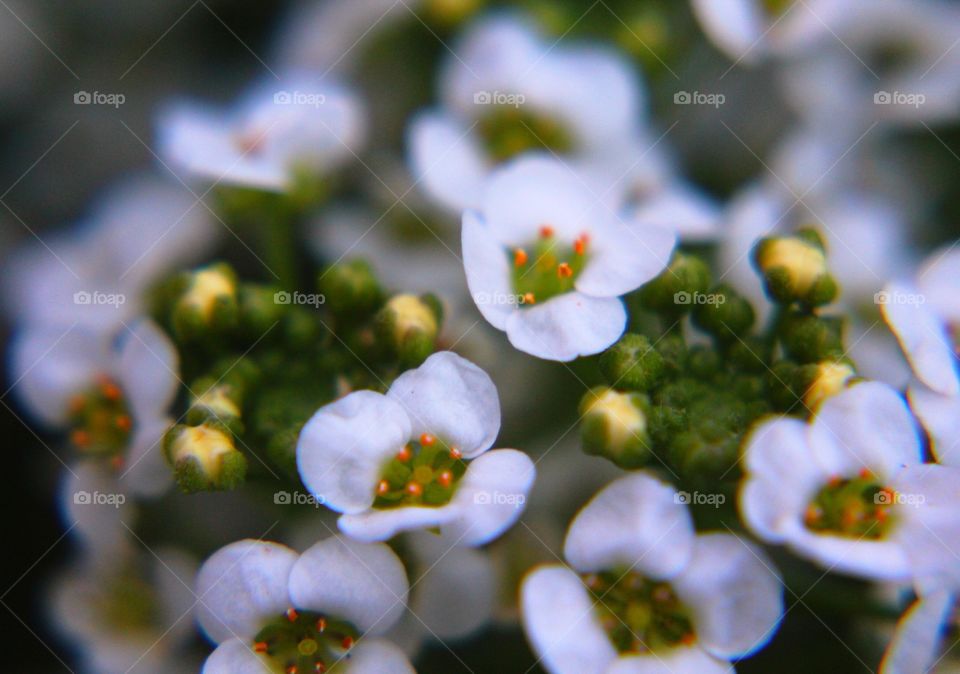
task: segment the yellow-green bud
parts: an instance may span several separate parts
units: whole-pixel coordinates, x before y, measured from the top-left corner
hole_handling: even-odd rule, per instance
[[[234,326],[238,318],[237,287],[236,275],[227,264],[215,264],[189,273],[184,289],[174,307],[173,325],[178,337],[182,339],[194,339],[210,332],[218,332]]]
[[[196,426],[177,425],[170,430],[165,439],[164,448],[169,463],[173,466],[180,488],[186,492],[232,489],[243,481],[246,471],[246,460],[243,454],[238,451],[230,434],[223,428],[208,424]]]
[[[775,301],[786,304],[797,302],[810,306],[819,306],[831,302],[837,295],[837,284],[829,272],[823,246],[812,232],[804,232],[796,236],[766,238],[758,242],[753,252],[754,262],[763,277],[768,295]]]
[[[601,356],[600,367],[609,384],[622,389],[630,389],[640,391],[650,391],[661,379],[665,369],[663,356],[657,351],[646,337],[638,334],[627,333],[617,343]]]
[[[606,457],[623,468],[635,468],[645,464],[650,455],[650,443],[647,431],[646,398],[642,394],[619,392],[610,388],[599,387],[588,392],[581,401],[580,412],[582,417],[581,434],[585,453]]]
[[[814,413],[823,401],[844,389],[856,375],[854,370],[848,363],[833,361],[826,361],[817,364],[800,368],[800,376],[805,386],[803,396],[804,405]]]
[[[441,317],[436,302],[425,296],[420,297],[410,294],[401,294],[391,298],[380,311],[377,318],[377,329],[379,337],[384,341],[388,349],[397,356],[402,364],[408,366],[415,366],[421,363],[433,352],[439,331]]]
[[[361,258],[337,263],[324,270],[319,276],[318,287],[325,297],[328,308],[336,315],[365,316],[376,310],[383,301],[383,291],[370,264]]]

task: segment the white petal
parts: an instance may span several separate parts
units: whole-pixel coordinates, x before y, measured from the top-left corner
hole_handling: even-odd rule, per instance
[[[808,425],[798,419],[778,417],[760,424],[750,432],[744,449],[744,462],[747,474],[739,495],[739,507],[744,521],[754,533],[766,541],[774,543],[783,541],[783,528],[802,516],[809,502],[830,476],[815,463],[807,438]]]
[[[400,375],[391,386],[386,395],[401,404],[410,419],[412,435],[431,434],[460,450],[465,458],[472,458],[485,451],[492,445],[500,429],[500,406],[496,387],[488,374],[471,362],[449,350],[431,355],[421,366]]]
[[[268,659],[263,658],[253,651],[251,645],[238,638],[230,638],[218,646],[210,655],[205,662],[201,674],[270,674],[274,671]]]
[[[596,617],[594,602],[580,578],[572,571],[560,566],[546,566],[531,571],[523,581],[520,595],[523,623],[528,639],[547,670],[555,674],[601,674],[617,657],[617,653]]]
[[[945,322],[954,325],[960,325],[960,250],[953,246],[939,250],[930,255],[918,274],[917,283],[921,290],[926,301]]]
[[[164,415],[175,397],[179,382],[179,358],[176,348],[168,336],[151,320],[143,320],[130,327],[121,337],[118,378],[121,386],[128,398],[135,421],[158,418]]]
[[[947,591],[941,591],[916,601],[901,618],[880,667],[879,674],[911,674],[930,671],[935,663],[954,598]]]
[[[899,284],[889,284],[885,290],[888,301],[879,305],[888,324],[896,335],[917,377],[932,389],[945,395],[960,395],[960,381],[957,370],[957,361],[942,323],[930,307],[918,300],[924,298],[910,286]],[[897,297],[904,298],[909,297],[918,298],[917,302],[896,301]]]
[[[707,651],[718,658],[729,659],[745,657],[766,644],[778,626],[783,614],[783,588],[779,576],[772,563],[759,548],[730,534],[717,533],[697,536],[691,561],[680,575],[671,581],[681,601],[692,608],[697,639]]]
[[[401,406],[391,398],[371,391],[357,391],[319,409],[301,430],[296,451],[299,474],[304,484],[313,495],[337,512],[358,513],[368,508],[374,502],[376,485],[385,462],[403,447],[411,436],[409,419]]]
[[[697,646],[686,648],[676,648],[653,655],[632,656],[619,658],[615,663],[605,670],[604,674],[734,674],[734,668],[730,663],[716,659]]]
[[[442,113],[423,113],[414,118],[408,131],[409,161],[414,178],[420,182],[429,195],[451,211],[457,212],[480,206],[483,184],[490,167],[475,135],[469,127]]]
[[[379,509],[368,509],[362,512],[345,514],[338,519],[338,528],[346,535],[359,541],[370,542],[385,541],[402,532],[433,528],[440,526],[454,519],[457,515],[456,508],[449,505],[441,507],[413,506]]]
[[[810,427],[810,443],[818,462],[831,475],[850,476],[866,468],[879,475],[882,479],[892,474],[903,465],[919,463],[921,449],[916,426],[903,398],[894,390],[880,382],[864,382],[855,385],[829,398],[820,408]]]
[[[960,396],[945,396],[929,390],[922,386],[910,386],[908,390],[908,398],[912,409],[929,435],[933,452],[939,462],[947,465],[960,466]]]
[[[252,639],[267,621],[280,617],[291,605],[291,598],[288,592],[288,579],[298,556],[294,551],[280,544],[247,539],[230,544],[220,549],[204,562],[197,576],[196,587],[197,596],[202,600],[198,607],[198,620],[208,637],[217,643],[221,643],[233,637]]]
[[[135,526],[137,511],[133,501],[109,469],[98,461],[84,461],[71,465],[64,476],[59,495],[60,509],[66,524],[78,538],[84,552],[96,563],[103,562],[112,564],[125,553],[129,544],[129,533],[124,525],[131,527]]]
[[[496,449],[488,452],[471,461],[450,504],[458,516],[440,525],[444,538],[461,545],[472,546],[482,545],[494,539],[513,525],[524,511],[528,494],[534,482],[536,471],[534,463],[525,453],[511,449]]]
[[[670,578],[682,571],[689,561],[694,547],[694,531],[691,517],[673,487],[645,473],[635,473],[619,479],[602,489],[576,516],[570,526],[564,545],[564,556],[575,569],[582,572],[594,572],[608,570],[623,566],[632,568],[651,578]]]
[[[467,282],[472,298],[485,319],[498,329],[505,329],[508,316],[518,309],[516,301],[512,301],[516,294],[512,286],[508,257],[504,248],[475,212],[468,211],[463,214],[462,237],[462,253]]]
[[[382,639],[376,639],[364,638],[352,649],[344,662],[346,674],[415,674],[415,671],[402,650],[389,641]]]
[[[162,444],[164,435],[172,425],[172,420],[167,417],[142,423],[138,422],[124,459],[124,463],[118,478],[121,484],[139,496],[151,498],[163,495],[172,484],[173,473],[163,454]]]
[[[677,183],[640,202],[630,214],[631,219],[639,224],[659,227],[677,232],[681,240],[688,242],[705,242],[715,240],[720,233],[721,210],[715,202],[705,195],[688,186]]]
[[[336,536],[319,542],[303,553],[290,572],[290,596],[296,606],[302,609],[326,613],[350,621],[363,633],[383,634],[399,619],[405,609],[409,585],[404,567],[393,551],[385,544],[367,544]]]
[[[798,554],[814,561],[824,568],[836,573],[846,574],[874,580],[899,581],[907,581],[912,578],[913,567],[901,544],[895,540],[879,540],[861,539],[818,533],[809,530],[800,522],[796,522],[786,536],[788,546]]]
[[[627,223],[612,222],[606,227],[595,226],[591,231],[590,257],[586,266],[576,280],[575,286],[581,293],[598,297],[617,297],[636,289],[662,272],[668,266],[676,241],[676,236],[671,229]]]
[[[590,297],[578,292],[568,292],[536,305],[515,312],[510,315],[505,326],[508,337],[512,345],[519,350],[544,359],[564,362],[583,356],[599,353],[617,341],[625,329],[627,316],[622,301],[618,298],[600,298]]]
[[[762,38],[765,28],[765,21],[757,2],[750,0],[693,0],[693,10],[702,28],[716,45],[732,60],[749,62],[757,58],[763,51],[759,42]]]

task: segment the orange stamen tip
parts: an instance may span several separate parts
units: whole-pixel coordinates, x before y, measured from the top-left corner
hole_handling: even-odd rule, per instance
[[[266,653],[268,649],[268,643],[260,641],[262,642],[256,642],[253,647],[254,651],[258,653]]]
[[[350,649],[353,645],[354,641],[352,637],[348,636],[345,636],[342,641],[341,644],[344,649]]]
[[[877,507],[874,512],[874,516],[877,521],[882,523],[888,519],[888,515],[886,510],[881,507]]]
[[[558,264],[557,270],[558,276],[562,278],[568,278],[573,275],[573,271],[569,264],[565,262]]]
[[[452,484],[453,478],[452,472],[448,470],[444,470],[438,475],[437,481],[440,485],[444,487],[448,487]]]
[[[859,475],[860,478],[867,479],[871,477],[872,476],[872,472],[868,469],[864,468],[860,470]]]
[[[297,666],[295,665],[289,665],[285,670],[285,674],[297,674],[298,670]]]
[[[530,292],[524,294],[523,299],[524,297],[524,303],[527,304],[534,304],[535,302],[535,297],[534,293]]]
[[[101,391],[106,399],[113,401],[120,400],[121,394],[119,387],[111,382],[107,382],[102,385]]]
[[[832,476],[828,482],[828,486],[834,488],[840,486],[844,479],[840,476]]]
[[[83,410],[86,405],[86,398],[82,395],[76,395],[71,398],[69,404],[69,411],[73,414],[78,413]]]
[[[575,240],[574,245],[574,250],[577,255],[584,255],[588,241],[587,235],[582,235]]]
[[[514,251],[514,263],[516,267],[522,266],[527,263],[528,259],[528,255],[524,249],[520,248],[516,248]]]
[[[810,525],[820,519],[820,513],[819,509],[814,506],[811,506],[806,509],[804,516],[805,522]]]
[[[548,225],[545,225],[540,228],[540,233],[541,237],[546,238],[552,237],[554,234],[554,228]]]
[[[435,436],[425,433],[420,436],[420,443],[425,446],[429,446],[433,445],[436,441]]]
[[[91,440],[88,432],[78,429],[71,432],[71,442],[78,447],[82,448],[89,446]]]
[[[314,668],[315,672],[319,674],[323,674],[327,671],[326,666],[326,665],[320,662],[317,662]]]
[[[695,641],[695,637],[693,633],[688,633],[683,636],[681,640],[683,644],[688,645],[692,645]]]
[[[318,632],[322,633],[326,630],[327,624],[326,619],[321,617],[317,620],[316,627]]]
[[[415,482],[409,482],[406,486],[407,493],[413,496],[417,496],[421,495],[423,491],[423,487],[419,483]]]
[[[132,421],[130,417],[126,415],[120,415],[115,418],[115,424],[117,428],[123,431],[127,431],[131,430],[132,426]]]
[[[381,495],[386,494],[390,488],[389,483],[385,480],[381,480],[378,484],[377,489],[377,493]]]
[[[286,618],[291,622],[296,621],[299,615],[295,608],[290,607],[285,613]]]
[[[408,461],[411,457],[412,453],[409,445],[405,445],[396,455],[397,460],[404,462]]]
[[[119,456],[114,456],[110,461],[110,466],[115,470],[119,470],[123,467],[125,463],[123,457]]]
[[[452,447],[449,454],[452,459],[458,460],[462,458],[462,453],[457,447]]]

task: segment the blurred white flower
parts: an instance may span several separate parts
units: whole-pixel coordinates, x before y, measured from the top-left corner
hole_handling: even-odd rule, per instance
[[[283,545],[247,539],[224,546],[205,561],[197,576],[198,622],[208,637],[219,645],[204,664],[203,674],[255,674],[265,671],[327,671],[336,664],[353,673],[412,674],[413,670],[400,649],[389,642],[376,637],[388,631],[403,613],[409,585],[402,563],[387,545],[358,543],[338,536],[320,541],[301,554]]]
[[[879,674],[912,674],[918,672],[931,672],[937,664],[946,625],[954,606],[955,596],[946,590],[938,590],[920,598],[904,613],[897,625],[880,667]]]
[[[365,139],[365,119],[361,102],[354,93],[340,84],[319,82],[315,76],[297,74],[290,77],[266,80],[257,84],[230,110],[220,111],[192,103],[174,104],[166,109],[159,121],[159,150],[161,157],[186,178],[195,178],[218,184],[253,188],[274,192],[286,192],[301,178],[321,178],[354,156]]]
[[[776,629],[783,614],[782,582],[760,549],[727,533],[696,534],[690,515],[672,487],[642,472],[616,480],[596,495],[572,521],[563,548],[569,566],[549,565],[537,568],[527,576],[520,591],[525,632],[546,669],[553,674],[608,674],[644,671],[665,671],[702,674],[733,671],[729,661],[752,653],[764,645]]]
[[[544,157],[524,157],[496,171],[487,184],[480,211],[466,211],[463,221],[463,248],[464,264],[471,295],[484,317],[496,328],[504,330],[515,348],[545,359],[567,361],[604,350],[618,339],[626,327],[626,311],[620,297],[658,275],[668,264],[677,237],[671,230],[622,220],[595,196],[560,162]]]
[[[879,580],[910,581],[921,587],[938,586],[945,579],[960,577],[956,556],[960,550],[960,522],[955,515],[960,499],[955,486],[960,474],[955,468],[921,462],[921,446],[914,421],[903,399],[892,389],[878,382],[863,382],[845,390],[825,401],[809,424],[793,418],[778,418],[762,423],[749,435],[744,456],[746,475],[740,495],[740,509],[745,522],[763,541],[788,545],[793,551],[833,571]]]
[[[451,352],[433,354],[418,369],[407,371],[395,380],[386,395],[370,391],[356,391],[320,409],[301,430],[296,453],[300,477],[311,492],[331,509],[343,513],[338,522],[342,532],[359,540],[385,540],[402,531],[437,528],[453,543],[471,546],[487,543],[512,525],[521,514],[536,473],[532,462],[524,453],[511,449],[489,450],[500,429],[500,408],[495,385],[480,368]]]
[[[472,24],[468,33],[453,49],[454,53],[442,72],[440,85],[442,108],[423,112],[412,121],[408,136],[411,169],[430,196],[454,212],[480,206],[485,178],[498,163],[530,150],[551,151],[573,167],[598,195],[618,205],[629,191],[662,185],[667,170],[660,146],[647,135],[644,92],[630,61],[598,44],[565,46],[542,39],[530,22],[511,14],[498,14]]]

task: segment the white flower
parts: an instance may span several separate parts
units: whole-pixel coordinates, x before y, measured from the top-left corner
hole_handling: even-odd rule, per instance
[[[878,297],[885,320],[896,335],[918,381],[912,382],[908,389],[910,405],[929,434],[934,454],[941,463],[955,466],[960,465],[960,363],[957,340],[960,330],[960,250],[947,249],[933,253],[912,282],[895,282],[887,285]]]
[[[879,670],[879,674],[914,674],[920,672],[931,672],[938,662],[938,653],[942,645],[942,633],[950,617],[950,612],[954,605],[955,596],[946,590],[941,589],[918,599],[903,615],[898,623]]]
[[[315,671],[317,664],[329,669],[336,663],[346,665],[344,672],[402,674],[414,672],[401,651],[389,642],[375,638],[388,630],[403,613],[408,591],[408,581],[402,563],[386,544],[364,544],[336,536],[320,541],[301,554],[280,544],[251,540],[238,541],[218,550],[204,563],[197,576],[198,620],[206,635],[219,646],[204,663],[203,674],[257,674],[286,671],[290,665],[305,673]]]
[[[522,583],[521,600],[525,631],[544,667],[553,674],[607,674],[637,672],[709,673],[733,671],[728,661],[748,655],[764,645],[778,625],[783,613],[781,581],[760,549],[727,533],[696,534],[687,508],[678,501],[675,489],[642,472],[617,479],[595,496],[572,521],[563,547],[568,566],[550,565],[533,570]]]
[[[831,570],[877,580],[910,581],[923,588],[960,574],[956,559],[960,546],[960,522],[955,515],[960,499],[955,487],[960,474],[957,469],[921,462],[921,445],[914,422],[903,399],[890,387],[876,382],[864,382],[847,389],[825,401],[809,424],[793,418],[779,418],[762,423],[749,435],[744,457],[746,477],[739,497],[743,519],[762,540],[783,545]]]
[[[167,412],[179,387],[177,351],[165,333],[148,319],[127,327],[114,341],[79,327],[65,331],[51,327],[36,327],[20,332],[12,346],[11,368],[16,394],[31,414],[53,428],[70,427],[72,444],[84,455],[109,461],[122,488],[144,496],[157,495],[169,486],[172,475],[162,456],[161,440],[171,422]]]
[[[442,71],[440,86],[443,107],[417,115],[408,131],[411,168],[433,199],[455,212],[479,206],[484,180],[497,163],[530,150],[549,150],[562,156],[600,192],[616,200],[628,189],[657,186],[664,180],[665,160],[657,143],[646,137],[644,92],[630,63],[622,56],[597,45],[568,46],[542,39],[530,22],[511,14],[498,14],[474,23],[466,37],[453,48],[455,55]]]
[[[159,132],[160,154],[177,169],[188,175],[217,183],[280,192],[290,189],[297,178],[304,174],[319,178],[353,156],[363,142],[364,120],[360,102],[352,92],[337,84],[318,84],[315,78],[297,75],[279,81],[272,79],[256,85],[230,112],[220,112],[193,104],[179,104],[170,108],[161,119]]]
[[[359,540],[385,540],[402,531],[436,527],[453,542],[470,546],[489,542],[514,523],[522,511],[536,472],[533,463],[524,453],[511,449],[488,451],[500,430],[500,408],[494,383],[481,369],[452,352],[440,352],[429,357],[421,366],[398,377],[385,395],[371,391],[357,391],[320,409],[301,430],[296,453],[300,476],[307,489],[334,511],[344,513],[337,521],[342,532]]]
[[[494,327],[504,331],[515,348],[545,359],[567,361],[604,350],[619,338],[626,326],[626,313],[621,297],[659,274],[668,264],[677,237],[670,230],[622,221],[597,200],[571,172],[558,162],[544,157],[526,157],[498,170],[488,182],[480,211],[466,211],[463,220],[463,256],[468,285],[479,310]]]

